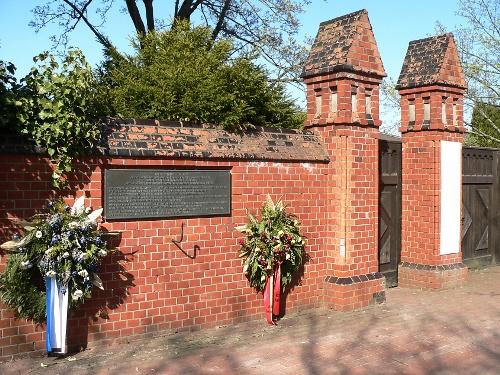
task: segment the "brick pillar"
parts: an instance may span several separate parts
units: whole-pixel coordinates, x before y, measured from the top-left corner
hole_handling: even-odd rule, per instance
[[[433,289],[457,286],[462,284],[467,278],[467,268],[462,264],[461,249],[461,178],[462,146],[464,129],[463,122],[463,99],[465,88],[465,82],[452,34],[438,36],[410,42],[397,87],[401,97],[402,169],[402,246],[401,261],[398,272],[398,286]]]
[[[328,212],[328,228],[325,234],[326,272],[324,283],[324,300],[327,305],[337,310],[346,311],[363,307],[371,303],[385,300],[384,280],[378,269],[378,141],[380,121],[379,116],[379,86],[385,74],[366,9],[321,23],[319,30],[302,74],[307,88],[307,99],[308,113],[306,127],[313,128],[323,136],[331,161],[329,167],[329,189],[327,198]]]

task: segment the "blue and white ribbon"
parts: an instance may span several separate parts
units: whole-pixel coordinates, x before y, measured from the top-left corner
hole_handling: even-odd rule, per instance
[[[46,337],[46,348],[48,353],[66,354],[66,332],[67,322],[68,296],[69,292],[66,288],[62,288],[57,282],[55,277],[45,277],[46,289],[46,310],[47,314]]]

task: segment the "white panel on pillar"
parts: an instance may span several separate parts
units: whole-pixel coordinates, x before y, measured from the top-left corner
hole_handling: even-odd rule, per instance
[[[440,255],[456,253],[460,252],[461,200],[461,185],[462,163],[462,142],[441,141],[440,146],[441,153],[440,158],[440,179],[441,183],[440,206]]]

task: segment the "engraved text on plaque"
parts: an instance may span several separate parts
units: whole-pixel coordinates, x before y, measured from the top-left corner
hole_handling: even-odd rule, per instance
[[[172,217],[213,216],[229,215],[231,208],[231,194],[230,171],[226,170],[166,170],[136,169],[106,169],[104,179],[104,212],[107,219],[167,218]]]

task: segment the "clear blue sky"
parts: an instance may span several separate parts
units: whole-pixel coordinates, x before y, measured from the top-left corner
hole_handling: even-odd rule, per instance
[[[451,30],[462,22],[461,18],[454,15],[458,8],[458,0],[421,0],[417,1],[403,0],[312,0],[312,4],[308,6],[305,14],[301,16],[302,24],[300,31],[305,35],[315,36],[320,22],[364,8],[368,11],[382,58],[388,75],[394,78],[398,76],[409,41],[426,37],[434,34],[436,21],[440,21],[446,28]],[[32,17],[31,9],[46,2],[41,0],[0,0],[0,59],[13,62],[18,68],[18,76],[26,75],[32,65],[33,56],[51,47],[49,36],[56,30],[54,26],[36,34],[28,24]],[[133,31],[129,16],[119,11],[121,0],[116,0],[117,5],[103,31],[122,50],[129,48],[129,37]],[[101,59],[101,48],[90,31],[82,24],[72,36],[71,45],[81,48],[90,62],[95,66]],[[164,5],[155,14],[169,14],[169,6],[174,2],[155,1]]]

